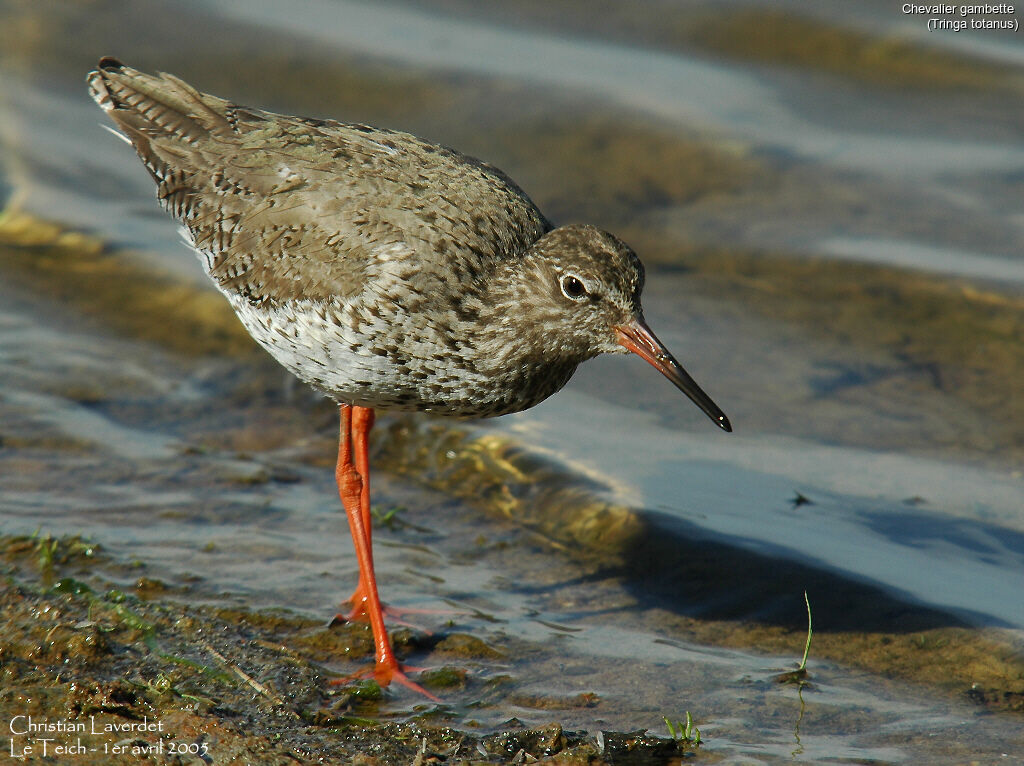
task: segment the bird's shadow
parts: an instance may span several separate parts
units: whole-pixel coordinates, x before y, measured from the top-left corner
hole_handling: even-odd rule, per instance
[[[612,568],[641,606],[663,608],[697,619],[747,621],[799,630],[807,628],[806,590],[813,604],[814,632],[907,633],[950,627],[1013,627],[1010,623],[986,612],[932,606],[893,585],[846,573],[819,560],[810,552],[798,559],[791,550],[758,540],[724,536],[667,513],[647,510],[643,530]],[[875,534],[907,547],[942,544],[976,561],[992,564],[1014,559],[1024,565],[1024,534],[1004,527],[910,510],[896,514],[857,510],[858,521]]]

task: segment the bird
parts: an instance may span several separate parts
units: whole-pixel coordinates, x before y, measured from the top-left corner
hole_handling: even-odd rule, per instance
[[[728,419],[647,326],[640,301],[646,274],[636,252],[615,236],[587,223],[554,226],[511,178],[490,164],[406,133],[362,124],[275,114],[204,93],[169,73],[146,74],[105,56],[87,77],[90,94],[138,156],[156,184],[158,201],[182,226],[183,236],[251,336],[287,370],[337,403],[340,423],[335,476],[360,568],[350,616],[369,619],[376,655],[370,675],[383,687],[394,681],[435,700],[397,659],[387,632],[372,555],[368,438],[377,411],[415,411],[467,418],[492,417],[528,409],[562,389],[582,362],[604,353],[634,353],[656,368],[726,432],[733,430]]]

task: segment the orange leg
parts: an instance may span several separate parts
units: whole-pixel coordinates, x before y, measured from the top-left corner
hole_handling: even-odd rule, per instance
[[[372,523],[370,507],[370,496],[368,439],[357,440],[354,446],[355,469],[362,481],[360,500],[360,510],[368,544],[372,555]],[[347,615],[337,614],[335,619],[343,621],[368,620],[368,587],[365,581],[364,572],[360,570],[359,581],[354,591],[347,601],[353,606]],[[382,609],[385,616],[395,623],[418,629],[429,634],[431,632],[400,618],[407,614],[429,614],[448,613],[435,610],[408,608],[397,609],[382,603]],[[352,407],[352,433],[364,432],[368,434],[375,421],[375,413],[372,408]]]
[[[357,440],[355,447],[355,469],[362,481],[360,500],[360,510],[368,546],[370,550],[372,568],[372,522],[370,508],[370,496],[368,439]],[[359,582],[349,601],[353,607],[346,619],[350,620],[367,617],[368,588],[362,568],[360,568]],[[352,432],[368,434],[375,421],[374,409],[362,407],[352,407]]]
[[[374,419],[373,409],[341,404],[340,409],[341,423],[336,477],[341,500],[347,515],[360,569],[360,585],[356,592],[362,591],[361,603],[371,625],[376,649],[376,660],[373,676],[384,687],[394,680],[436,701],[440,700],[407,678],[395,656],[386,630],[374,572],[371,544],[370,527],[367,436]]]

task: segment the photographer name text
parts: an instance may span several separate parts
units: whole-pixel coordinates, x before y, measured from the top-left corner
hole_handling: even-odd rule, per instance
[[[145,717],[140,721],[114,721],[97,719],[94,715],[82,720],[72,719],[35,719],[30,715],[16,715],[9,720],[10,741],[9,756],[16,760],[83,755],[90,753],[138,756],[169,755],[206,755],[210,749],[206,742],[179,743],[167,733],[163,722]],[[88,742],[88,737],[118,737],[116,742]],[[142,735],[154,735],[158,737],[153,741],[146,740]],[[83,742],[84,736],[89,744]]]

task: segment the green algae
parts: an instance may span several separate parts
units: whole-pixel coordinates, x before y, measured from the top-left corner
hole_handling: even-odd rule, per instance
[[[383,418],[378,429],[382,434],[372,446],[374,464],[417,478],[418,482],[461,498],[496,515],[506,517],[543,534],[545,538],[575,550],[613,558],[629,547],[643,525],[634,510],[600,498],[594,487],[588,486],[553,462],[542,459],[510,439],[491,433],[471,433],[428,418],[407,416]]]
[[[42,534],[38,531],[32,536],[8,536],[0,541],[0,556],[11,562],[22,562],[34,566],[45,586],[66,588],[73,591],[83,585],[73,578],[91,570],[104,556],[101,547],[78,536],[63,538],[56,538],[49,534]],[[58,580],[58,573],[62,573],[65,579]]]
[[[463,633],[450,633],[433,647],[438,652],[462,658],[487,659],[499,659],[505,656],[505,653],[477,637]]]
[[[426,687],[436,690],[445,690],[464,689],[467,681],[468,671],[463,668],[446,665],[440,667],[428,669],[421,674],[421,680]]]

